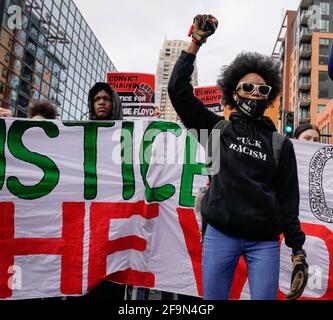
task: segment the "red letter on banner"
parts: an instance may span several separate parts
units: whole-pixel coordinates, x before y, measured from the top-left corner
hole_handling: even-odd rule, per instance
[[[333,234],[326,226],[322,225],[303,223],[301,223],[301,228],[306,235],[306,236],[310,236],[315,237],[324,241],[326,245],[328,253],[328,276],[327,291],[322,297],[318,298],[310,298],[303,295],[299,300],[333,300]],[[285,300],[285,294],[279,289],[278,299]]]
[[[202,266],[201,268],[202,260],[202,247],[200,242],[201,238],[199,229],[195,214],[193,209],[189,209],[177,208],[178,218],[182,229],[185,242],[188,253],[191,260],[197,288],[198,294],[199,296],[203,296],[202,271]]]
[[[28,255],[61,255],[61,292],[64,294],[82,294],[83,251],[84,220],[85,208],[84,203],[63,203],[63,217],[62,238],[14,238],[15,227],[14,222],[14,203],[0,203],[0,294],[0,298],[8,298],[12,296],[12,291],[8,286],[8,281],[11,276],[7,270],[14,265],[14,257]]]
[[[148,205],[141,201],[137,203],[92,203],[90,215],[90,243],[89,256],[88,279],[88,291],[95,287],[100,281],[106,277],[106,272],[107,256],[116,252],[130,250],[145,251],[147,246],[147,241],[144,239],[135,235],[122,237],[114,240],[109,240],[109,229],[113,219],[128,219],[136,215],[140,216],[145,219],[152,219],[157,217],[159,213],[159,208],[158,204],[152,204]],[[155,278],[153,273],[146,272],[142,272],[130,269],[126,269],[112,274],[107,277],[108,280],[125,283],[129,283],[136,286],[154,287]]]

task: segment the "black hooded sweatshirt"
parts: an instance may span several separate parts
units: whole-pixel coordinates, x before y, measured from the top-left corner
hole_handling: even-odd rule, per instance
[[[266,117],[254,120],[239,112],[235,112],[230,115],[230,122],[220,139],[220,170],[218,174],[213,176],[210,186],[202,201],[202,210],[207,222],[224,233],[228,235],[251,241],[263,241],[278,240],[280,233],[284,234],[287,245],[292,248],[294,252],[301,250],[305,240],[305,236],[300,226],[299,216],[299,191],[296,159],[292,143],[287,138],[282,148],[278,168],[275,162],[272,145],[272,134],[276,129],[272,121]],[[206,109],[201,101],[194,96],[190,78],[194,69],[193,64],[196,56],[183,51],[174,68],[168,86],[168,90],[171,101],[179,116],[187,128],[199,130],[208,129],[209,133],[222,118]]]
[[[110,85],[106,83],[98,82],[90,89],[88,97],[89,119],[92,120],[102,120],[97,117],[94,110],[93,105],[93,99],[99,92],[103,90],[109,94],[112,98],[112,111],[109,119],[102,119],[105,120],[123,120],[122,104],[118,94],[114,90]],[[100,283],[90,292],[85,296],[86,299],[91,300],[99,300],[101,301],[113,299],[116,300],[123,300],[125,293],[126,286],[121,284],[114,283],[107,280],[105,280]]]
[[[112,112],[109,119],[105,119],[108,120],[122,120],[123,118],[122,106],[121,101],[119,96],[109,84],[101,82],[98,82],[90,89],[88,97],[89,119],[92,120],[100,120],[96,115],[93,106],[93,99],[99,92],[103,90],[107,92],[112,98]]]

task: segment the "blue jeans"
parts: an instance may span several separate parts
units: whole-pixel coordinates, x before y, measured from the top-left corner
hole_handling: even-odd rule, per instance
[[[208,224],[206,231],[203,244],[203,265],[202,263],[204,296],[204,300],[225,300],[229,299],[232,282],[236,266],[241,255],[243,255],[247,265],[251,300],[273,300],[277,299],[278,288],[279,284],[280,254],[280,247],[278,241],[263,241],[257,242],[244,240],[228,236],[217,230]]]

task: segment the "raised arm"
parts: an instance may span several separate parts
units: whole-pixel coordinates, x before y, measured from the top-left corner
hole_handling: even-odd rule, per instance
[[[191,78],[194,68],[194,62],[202,44],[206,42],[207,38],[214,33],[217,27],[217,21],[212,15],[197,15],[194,19],[194,23],[190,30],[190,34],[192,37],[192,41],[187,48],[181,55],[175,65],[168,85],[168,90],[170,99],[177,113],[187,128],[193,128],[197,130],[203,129],[207,129],[211,130],[221,117],[206,109],[201,101],[194,96],[194,91],[191,82]]]

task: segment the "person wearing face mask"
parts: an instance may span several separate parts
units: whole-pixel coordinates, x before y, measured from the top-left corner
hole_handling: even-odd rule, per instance
[[[222,71],[218,83],[224,95],[224,103],[232,109],[228,125],[220,136],[220,171],[211,177],[211,183],[202,200],[201,211],[208,224],[204,235],[202,263],[204,298],[210,300],[229,299],[234,272],[240,257],[243,256],[247,264],[251,299],[258,300],[272,300],[277,298],[279,282],[280,260],[280,251],[279,236],[283,233],[286,245],[292,249],[292,265],[291,288],[286,299],[295,299],[301,296],[307,281],[307,269],[306,256],[303,246],[306,238],[299,221],[299,192],[296,159],[292,143],[286,138],[282,147],[278,165],[275,161],[273,153],[272,140],[273,133],[276,129],[272,121],[263,114],[281,92],[282,83],[278,65],[269,57],[256,53],[243,53],[238,55],[234,61]],[[172,104],[185,126],[190,129],[196,129],[200,142],[200,130],[205,129],[210,132],[223,118],[207,110],[194,95],[191,83],[191,76],[196,55],[209,36],[217,30],[218,20],[211,15],[197,15],[190,30],[192,41],[179,58],[173,70],[168,86],[168,91]]]
[[[320,142],[320,132],[317,126],[314,125],[309,123],[302,123],[304,124],[300,124],[296,129],[294,134],[294,138],[300,140],[314,142]]]

